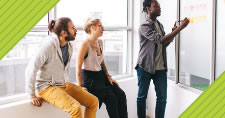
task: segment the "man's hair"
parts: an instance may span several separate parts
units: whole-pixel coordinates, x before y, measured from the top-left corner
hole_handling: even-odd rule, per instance
[[[68,24],[71,20],[72,19],[65,17],[61,17],[63,18],[59,18],[58,20],[51,20],[48,25],[48,28],[50,32],[54,32],[57,36],[60,36],[61,31],[63,30],[67,32],[68,32]]]
[[[101,20],[97,19],[88,18],[84,26],[84,29],[87,34],[90,34],[91,32],[91,28],[90,30],[91,26],[98,24],[100,21]]]
[[[144,0],[143,3],[143,11],[141,11],[147,13],[147,7],[151,7],[151,5],[153,1],[154,0]]]

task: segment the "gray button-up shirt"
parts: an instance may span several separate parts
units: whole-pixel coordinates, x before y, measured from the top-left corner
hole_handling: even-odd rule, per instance
[[[163,56],[164,66],[167,72],[167,65],[166,48],[166,44],[165,46],[162,42],[162,38],[165,34],[163,26],[157,19],[157,21],[161,30],[162,34],[158,33],[155,24],[154,26],[154,21],[152,21],[148,16],[143,24],[142,23],[139,29],[140,47],[139,54],[136,67],[134,68],[140,67],[144,69],[146,71],[150,73],[154,74],[156,69],[155,64],[155,60],[157,47],[157,43],[162,43],[162,52]]]

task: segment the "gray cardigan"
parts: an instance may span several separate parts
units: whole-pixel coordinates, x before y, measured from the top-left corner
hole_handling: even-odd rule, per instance
[[[49,35],[50,40],[43,45],[36,55],[30,62],[27,67],[25,74],[26,80],[26,94],[27,92],[29,98],[36,97],[35,93],[39,93],[39,91],[48,87],[51,85],[64,85],[67,80],[68,82],[68,77],[70,65],[70,62],[72,54],[72,47],[70,43],[68,43],[69,47],[68,51],[69,55],[68,61],[66,66],[64,66],[61,49],[60,50],[60,45],[58,37],[54,34],[53,33],[50,37]]]
[[[158,23],[163,35],[162,35],[159,33],[157,33],[156,26],[154,25],[154,21],[153,21],[148,17],[143,24],[142,23],[139,29],[140,47],[137,63],[136,67],[134,68],[140,67],[144,69],[146,71],[153,74],[155,73],[155,59],[157,46],[157,42],[161,42],[162,43],[162,38],[165,34],[164,29],[161,23],[157,20]],[[162,44],[162,50],[164,63],[164,66],[166,69],[167,72],[167,64],[166,49],[166,45]]]

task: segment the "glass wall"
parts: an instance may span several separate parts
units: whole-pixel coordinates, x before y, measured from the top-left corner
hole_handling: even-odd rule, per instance
[[[180,19],[185,19],[183,18],[188,17],[190,19],[190,23],[180,34],[180,45],[179,60],[180,58],[179,66],[180,70],[179,71],[179,79],[180,83],[199,89],[203,90],[207,88],[210,83],[210,67],[211,63],[212,43],[212,0],[181,0],[181,4]]]
[[[166,34],[167,34],[171,32],[175,22],[177,18],[177,0],[158,0],[160,4],[161,8],[161,16],[157,19],[163,24]],[[175,39],[167,48],[167,55],[168,71],[168,79],[173,80],[177,79],[176,78],[176,74],[175,57]]]
[[[224,30],[225,32],[225,13],[224,15],[225,11],[225,0],[217,0],[217,9],[216,26],[216,71],[215,75],[216,78],[220,76],[220,74],[222,74],[225,70],[225,41],[224,39],[225,35]]]

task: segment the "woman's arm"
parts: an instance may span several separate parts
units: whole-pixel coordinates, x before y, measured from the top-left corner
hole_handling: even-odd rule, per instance
[[[76,61],[76,79],[79,86],[82,86],[82,77],[81,68],[84,61],[84,58],[87,53],[88,47],[88,46],[87,42],[83,42],[80,49],[79,50]]]
[[[101,64],[104,69],[104,70],[109,81],[113,86],[113,83],[117,84],[119,86],[118,82],[117,81],[112,79],[112,77],[109,73],[108,71],[105,63],[104,60],[103,60]]]
[[[104,61],[104,58],[101,64],[102,68],[103,68],[106,75],[108,79],[111,84],[115,83],[116,84],[119,86],[119,85],[116,81],[112,79],[112,77],[109,73],[107,69],[106,65]],[[103,42],[104,41],[100,40],[101,46],[101,50],[103,50]]]
[[[111,77],[111,76],[108,72],[106,65],[104,61],[104,58],[101,64],[103,70],[104,68],[104,71],[109,80],[110,80]],[[102,40],[98,40],[100,41],[100,45],[101,53],[103,53],[103,41]],[[112,81],[110,81],[110,82],[111,82]]]
[[[108,71],[106,65],[104,61],[104,58],[101,64],[103,66],[101,67],[105,70],[104,71],[108,77],[111,76]]]

